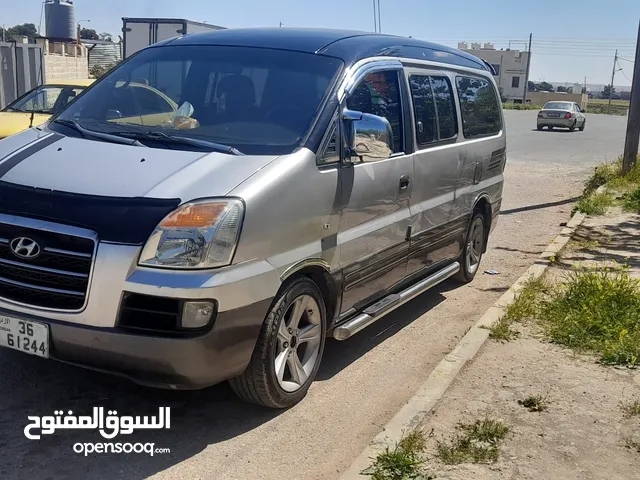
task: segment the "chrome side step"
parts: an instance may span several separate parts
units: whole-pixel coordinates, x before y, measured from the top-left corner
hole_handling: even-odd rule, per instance
[[[333,332],[333,337],[338,340],[342,341],[347,339],[370,325],[394,310],[404,304],[459,272],[461,267],[458,261],[448,266],[397,294],[392,294],[370,306],[354,318],[349,320],[335,328]]]

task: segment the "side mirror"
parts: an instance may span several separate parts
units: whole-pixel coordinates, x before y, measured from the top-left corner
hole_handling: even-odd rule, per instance
[[[375,115],[345,109],[342,116],[344,127],[346,146],[347,148],[345,153],[344,162],[348,164],[362,163],[387,159],[393,154],[393,135],[391,126],[386,118]]]

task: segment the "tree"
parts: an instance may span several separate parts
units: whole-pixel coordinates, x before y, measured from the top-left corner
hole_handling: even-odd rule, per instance
[[[539,91],[546,91],[553,92],[554,90],[554,86],[547,82],[542,82],[537,85],[538,92]]]
[[[6,41],[10,42],[15,40],[15,37],[22,35],[32,38],[38,36],[37,28],[36,28],[35,24],[29,23],[25,23],[25,24],[13,26],[5,30],[2,28],[0,28],[0,41],[3,37],[3,33]]]
[[[563,93],[569,93],[569,88],[561,85],[556,88],[556,92]]]
[[[615,93],[615,87],[614,87],[611,85],[605,85],[601,93],[602,93],[602,97],[605,98],[613,97]]]
[[[537,87],[535,83],[532,81],[528,81],[528,91],[533,92],[537,91]]]
[[[97,32],[93,29],[91,29],[81,28],[80,33],[80,37],[81,39],[92,40],[99,40],[100,38]]]

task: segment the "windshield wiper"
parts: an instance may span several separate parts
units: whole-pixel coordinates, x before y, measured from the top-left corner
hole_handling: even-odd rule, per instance
[[[151,139],[155,141],[194,146],[211,149],[211,150],[232,155],[236,155],[240,156],[244,154],[237,149],[231,146],[200,139],[188,137],[170,135],[160,131],[142,132],[127,131],[125,132],[117,132],[117,135],[124,137],[133,138],[137,140]]]
[[[135,146],[143,147],[146,146],[136,139],[125,139],[118,135],[99,132],[87,129],[79,125],[76,121],[65,119],[55,119],[52,123],[60,124],[73,129],[80,133],[85,138],[92,137],[104,140],[109,142]]]

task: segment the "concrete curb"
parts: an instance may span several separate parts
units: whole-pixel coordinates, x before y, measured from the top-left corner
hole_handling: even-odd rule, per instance
[[[361,480],[369,478],[359,473],[371,464],[371,460],[387,447],[393,448],[406,432],[419,427],[441,398],[465,364],[475,356],[481,347],[489,337],[489,328],[504,315],[504,307],[513,301],[515,296],[529,279],[540,277],[551,263],[552,259],[568,242],[578,226],[584,221],[585,215],[578,212],[572,218],[567,225],[525,273],[499,299],[493,306],[489,308],[453,349],[450,353],[442,359],[416,393],[385,426],[382,430],[362,452],[345,472],[340,476],[340,480]]]

